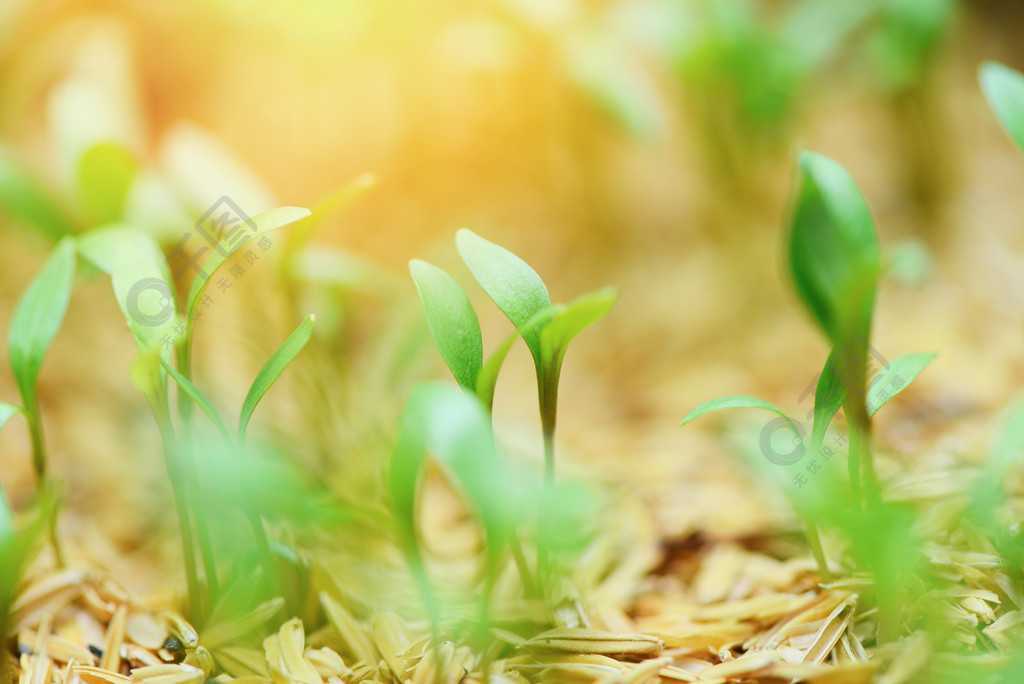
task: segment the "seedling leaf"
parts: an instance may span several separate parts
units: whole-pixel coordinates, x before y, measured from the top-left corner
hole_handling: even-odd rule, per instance
[[[617,292],[612,288],[605,288],[579,298],[570,304],[541,331],[541,345],[543,365],[551,375],[551,379],[556,382],[567,347],[574,337],[607,314],[617,301]]]
[[[986,62],[979,68],[979,80],[985,96],[1003,127],[1020,148],[1024,151],[1024,74],[996,62]]]
[[[338,210],[346,208],[375,186],[377,181],[376,176],[371,173],[363,173],[334,191],[312,206],[310,215],[298,221],[291,231],[286,243],[286,260],[306,245],[315,229],[324,221],[326,217]]]
[[[868,390],[867,397],[867,403],[869,416],[873,416],[882,406],[909,386],[912,382],[937,355],[933,353],[917,353],[900,356],[892,360],[887,367],[880,370]]]
[[[797,289],[806,306],[836,347],[844,347],[855,339],[868,339],[880,258],[873,220],[867,205],[849,173],[835,161],[816,153],[804,152],[800,157],[801,183],[792,218],[789,246],[790,269]]]
[[[304,347],[311,337],[315,326],[315,316],[310,313],[285,340],[266,363],[257,375],[244,400],[240,415],[238,433],[241,440],[243,437],[252,414],[259,402],[272,385],[285,369],[295,358]]]
[[[247,238],[239,242],[229,251],[225,253],[217,249],[212,250],[191,285],[185,306],[189,328],[193,325],[202,295],[217,270],[224,262],[252,240],[272,231],[293,223],[309,216],[311,212],[307,209],[294,207],[281,207],[258,215],[252,218],[255,228],[249,231]]]
[[[412,260],[409,264],[410,271],[420,297],[432,337],[439,351],[459,384],[469,392],[475,391],[483,362],[482,334],[476,313],[466,293],[450,275],[440,268],[421,260]]]
[[[524,338],[538,367],[542,364],[540,333],[547,321],[535,321],[536,314],[552,305],[547,289],[539,275],[521,259],[506,249],[488,241],[467,229],[460,229],[456,235],[456,245],[461,257],[477,281],[496,305],[502,310]]]
[[[21,298],[13,315],[9,332],[10,361],[25,407],[34,412],[36,404],[36,382],[44,357],[64,318],[72,288],[76,263],[75,242],[73,238],[65,237],[60,242],[42,269],[32,281]]]
[[[124,225],[115,225],[90,231],[79,238],[79,251],[87,259],[111,276],[116,298],[140,350],[159,348],[162,357],[168,358],[173,349],[173,342],[179,338],[181,327],[175,330],[177,322],[174,292],[168,265],[158,245],[151,237]]]
[[[219,414],[210,402],[194,384],[169,364],[166,359],[161,358],[160,362],[166,372],[176,381],[179,386],[200,408],[211,421],[226,441],[230,444],[230,434]]]
[[[815,394],[810,452],[817,455],[821,447],[829,425],[843,404],[846,395],[843,382],[836,367],[837,363],[836,354],[832,353],[828,358],[816,385]]]
[[[786,413],[771,403],[754,397],[743,395],[732,395],[708,401],[701,404],[688,413],[680,423],[680,425],[685,425],[699,417],[711,412],[728,408],[757,408],[770,411],[785,419],[795,434],[800,434],[800,430]]]
[[[73,227],[53,197],[17,163],[7,148],[0,145],[0,204],[12,218],[52,240],[57,240],[64,236],[73,232]]]

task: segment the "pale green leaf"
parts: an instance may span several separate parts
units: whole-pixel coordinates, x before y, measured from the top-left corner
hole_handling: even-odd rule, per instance
[[[334,191],[312,206],[310,215],[296,223],[292,229],[286,241],[286,259],[307,245],[314,231],[331,215],[348,207],[376,185],[377,181],[376,176],[371,173],[363,173]]]
[[[184,330],[177,318],[173,286],[167,262],[157,243],[149,236],[125,225],[115,225],[90,231],[79,238],[79,252],[87,259],[111,276],[116,299],[140,350],[159,348],[162,357],[168,358]]]
[[[1024,74],[996,62],[985,62],[979,69],[979,79],[984,95],[1004,128],[1020,148],[1024,151]]]
[[[4,427],[7,421],[14,416],[22,412],[22,408],[13,404],[6,402],[0,402],[0,431]]]
[[[96,144],[85,151],[79,161],[77,181],[79,197],[94,224],[101,225],[114,222],[122,218],[126,198],[138,168],[138,163],[133,153],[124,145],[117,142],[109,141]]]
[[[431,335],[439,351],[460,385],[472,393],[477,386],[477,379],[483,364],[482,336],[477,315],[466,293],[447,272],[424,261],[412,260],[408,266],[420,297]]]
[[[34,411],[36,404],[36,383],[43,360],[52,341],[63,322],[72,290],[76,263],[75,240],[66,236],[58,244],[42,269],[31,282],[19,301],[11,320],[8,339],[11,365],[25,406],[29,411]]]
[[[251,223],[243,221],[238,230],[245,230],[244,237],[229,250],[211,249],[200,271],[192,282],[186,302],[186,318],[190,327],[194,324],[199,304],[203,293],[208,286],[219,267],[228,259],[253,240],[272,231],[300,220],[310,215],[309,209],[293,207],[280,207],[250,218]]]
[[[821,447],[829,425],[845,400],[846,394],[840,373],[837,369],[837,359],[836,354],[832,352],[829,356],[816,384],[813,413],[812,433],[810,450],[812,454],[817,454]]]
[[[56,201],[46,189],[20,166],[6,147],[0,145],[0,207],[14,219],[51,240],[57,240],[64,236],[73,232],[73,226]]]
[[[253,412],[264,395],[285,369],[296,357],[312,336],[316,321],[315,316],[311,314],[306,317],[278,348],[260,371],[251,386],[244,400],[240,415],[238,432],[240,439],[244,438],[245,432]]]
[[[866,340],[869,333],[880,259],[873,218],[866,203],[848,172],[836,162],[819,154],[804,152],[800,157],[801,183],[792,218],[789,240],[789,265],[796,288],[808,309],[836,347],[844,348],[857,339]]]
[[[522,334],[538,366],[542,363],[540,333],[547,321],[536,322],[536,314],[552,305],[546,287],[538,274],[520,258],[504,248],[488,241],[467,229],[460,229],[456,235],[456,245],[460,255],[475,278],[488,295]]]
[[[934,353],[917,353],[900,356],[892,360],[887,367],[880,370],[875,377],[868,390],[867,401],[869,416],[873,416],[882,406],[909,386],[912,382],[937,355]]]

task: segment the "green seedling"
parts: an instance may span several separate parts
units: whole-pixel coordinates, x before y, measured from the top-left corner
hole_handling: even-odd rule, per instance
[[[521,259],[507,250],[464,229],[456,234],[458,252],[482,288],[515,326],[516,331],[501,342],[488,359],[484,360],[482,337],[478,317],[467,295],[454,279],[442,269],[420,260],[410,261],[410,271],[417,288],[434,342],[458,383],[467,393],[475,395],[489,412],[492,408],[497,379],[502,365],[517,337],[521,336],[529,348],[535,364],[545,457],[545,492],[552,492],[554,479],[558,386],[565,353],[571,340],[584,329],[604,316],[614,304],[617,296],[613,289],[598,290],[567,305],[552,305],[547,289],[539,275]],[[525,585],[530,589],[528,565],[516,538],[512,537],[512,550]],[[547,544],[538,545],[539,574],[544,575],[547,563]],[[541,529],[551,522],[544,518],[542,509]]]
[[[253,239],[309,215],[309,210],[287,207],[266,212],[251,219],[256,228],[228,254],[214,249],[190,287],[183,316],[175,304],[174,289],[166,259],[153,239],[127,226],[115,225],[89,231],[78,240],[82,255],[111,276],[116,298],[141,354],[132,369],[132,377],[151,407],[164,444],[165,459],[174,491],[182,540],[191,610],[201,619],[207,613],[217,591],[218,575],[196,460],[192,443],[192,408],[194,399],[185,388],[179,394],[178,411],[181,422],[180,432],[175,429],[172,418],[166,377],[172,356],[176,356],[178,376],[191,385],[191,339],[202,295],[217,269],[231,256]],[[262,394],[259,387],[254,387],[245,423]],[[200,581],[195,551],[198,544],[205,577],[205,586]],[[269,387],[276,365],[257,381]],[[239,434],[244,436],[245,425],[240,421]]]
[[[979,70],[979,80],[985,96],[1003,127],[1020,149],[1024,151],[1024,74],[996,62],[985,62]]]
[[[73,238],[65,237],[58,244],[50,258],[28,287],[18,303],[11,321],[8,339],[11,366],[18,386],[24,415],[28,425],[31,443],[33,464],[40,488],[48,485],[47,457],[38,397],[37,383],[42,364],[50,345],[60,328],[66,313],[73,285],[76,263],[75,243]],[[59,564],[63,561],[56,533],[56,516],[50,516],[50,537]]]
[[[832,350],[816,383],[809,454],[817,458],[829,424],[842,406],[850,428],[848,459],[851,501],[855,512],[848,515],[874,516],[882,505],[871,458],[870,419],[881,407],[899,393],[927,366],[935,354],[910,354],[896,358],[877,374],[869,386],[868,361],[870,330],[879,271],[879,249],[870,210],[848,173],[837,163],[820,155],[805,152],[800,158],[801,182],[792,215],[788,245],[789,266],[797,291],[812,316],[832,344]],[[731,396],[701,404],[684,418],[683,425],[708,412],[724,408],[756,408],[768,410],[784,417],[798,439],[803,433],[781,408],[752,396]],[[887,591],[879,594],[885,639],[893,638],[897,629],[891,569],[878,558],[867,566],[887,582]],[[836,510],[820,496],[817,504],[800,506],[808,529],[808,539],[824,579],[831,576],[819,540],[818,525],[809,513]],[[840,524],[852,539],[855,526]],[[875,558],[869,554],[860,554],[865,559]]]

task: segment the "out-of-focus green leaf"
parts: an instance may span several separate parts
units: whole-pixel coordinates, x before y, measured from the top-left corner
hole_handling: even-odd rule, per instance
[[[874,223],[868,207],[849,173],[835,161],[815,153],[805,152],[800,155],[801,183],[792,217],[789,241],[789,266],[798,292],[813,316],[837,348],[843,349],[859,338],[865,345],[870,329],[880,258]]]
[[[605,316],[615,304],[618,294],[613,288],[605,288],[579,298],[565,307],[563,311],[556,316],[553,321],[544,327],[540,336],[542,358],[546,376],[550,381],[557,382],[563,360],[569,343],[582,331]]]
[[[334,191],[312,206],[310,215],[295,224],[286,241],[286,260],[298,251],[307,245],[313,233],[328,216],[335,212],[346,208],[360,198],[377,184],[377,177],[371,173],[363,173]]]
[[[388,295],[399,289],[399,285],[404,283],[395,273],[363,257],[337,248],[320,245],[313,245],[299,250],[287,264],[287,275],[291,278],[324,286],[359,292],[377,296]]]
[[[272,231],[300,220],[310,215],[309,209],[293,207],[281,207],[258,215],[250,219],[253,224],[239,227],[238,230],[245,230],[244,236],[234,244],[231,249],[212,249],[192,283],[186,302],[186,318],[190,329],[194,324],[201,297],[219,267],[240,249],[253,240]]]
[[[873,416],[882,406],[909,386],[920,373],[937,355],[933,353],[917,353],[900,356],[892,360],[887,368],[880,370],[869,388],[867,396],[868,415]]]
[[[530,349],[538,368],[542,365],[542,356],[540,334],[546,322],[536,322],[536,315],[551,305],[550,298],[546,287],[538,274],[520,258],[508,250],[484,239],[467,229],[460,229],[456,235],[456,245],[460,255],[477,281],[494,302],[517,328]]]
[[[433,265],[421,260],[413,260],[408,264],[418,292],[432,337],[437,347],[459,384],[468,391],[473,392],[477,387],[478,377],[483,366],[483,353],[482,336],[477,315],[466,293],[448,273]]]
[[[184,328],[178,324],[173,287],[167,262],[159,247],[151,237],[121,224],[88,231],[78,239],[80,254],[111,276],[116,299],[140,350],[158,348],[162,357],[169,358],[175,343],[181,336]]]
[[[252,414],[259,402],[272,385],[285,369],[296,357],[312,336],[316,321],[315,316],[310,313],[278,348],[260,371],[251,386],[244,400],[240,414],[238,432],[240,441],[244,439],[246,429]]]
[[[30,411],[35,411],[36,401],[36,382],[44,357],[64,318],[72,290],[76,263],[75,240],[66,236],[59,243],[43,268],[31,282],[18,303],[11,321],[8,338],[11,364],[25,407]]]
[[[121,143],[109,141],[96,144],[87,149],[80,159],[77,178],[79,195],[82,203],[95,225],[101,225],[114,222],[122,218],[126,198],[138,168],[138,163],[133,153]]]
[[[599,504],[594,491],[581,482],[559,478],[551,487],[541,489],[541,510],[540,519],[544,523],[537,532],[537,543],[545,548],[551,554],[580,551],[592,540],[596,532],[595,523],[600,520]]]
[[[984,95],[1004,128],[1021,150],[1024,150],[1024,74],[996,62],[985,62],[979,69],[979,79]]]
[[[896,91],[908,89],[921,82],[925,68],[949,26],[954,7],[954,0],[889,0],[884,2],[873,32],[868,41],[869,52],[878,75],[888,87]],[[850,3],[868,5],[872,3]]]
[[[0,402],[0,431],[4,427],[7,421],[12,417],[22,412],[21,407],[15,405],[7,402]]]
[[[73,232],[73,226],[50,193],[46,190],[18,164],[9,150],[5,146],[0,146],[0,207],[14,219],[38,232],[49,239],[56,240]]]
[[[439,618],[437,600],[427,576],[418,540],[416,520],[418,489],[427,452],[431,452],[449,474],[454,484],[466,497],[483,530],[487,548],[488,572],[493,574],[498,555],[507,539],[508,531],[504,467],[494,444],[489,413],[475,397],[445,385],[423,384],[412,388],[401,422],[399,437],[393,453],[389,478],[390,497],[402,544],[428,613],[436,628]]]

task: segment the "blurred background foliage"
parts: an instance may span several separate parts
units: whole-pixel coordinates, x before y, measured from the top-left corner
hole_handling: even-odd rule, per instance
[[[562,382],[561,469],[634,483],[651,503],[663,534],[749,534],[768,528],[786,511],[748,494],[738,467],[721,459],[714,434],[675,428],[677,420],[706,396],[735,393],[763,396],[790,410],[810,409],[804,394],[826,349],[803,318],[781,270],[781,229],[797,151],[812,148],[842,162],[857,179],[877,216],[887,269],[874,346],[884,358],[923,348],[941,353],[930,372],[879,421],[880,443],[912,454],[918,448],[969,450],[994,422],[986,416],[1018,392],[1024,372],[1023,163],[991,115],[976,84],[976,66],[986,58],[1024,68],[1024,6],[1009,0],[452,0],[245,0],[6,0],[0,7],[0,174],[19,191],[0,199],[0,319],[9,320],[15,301],[60,234],[120,221],[156,236],[170,254],[214,200],[227,194],[250,216],[280,204],[329,208],[299,238],[278,232],[262,258],[214,298],[214,314],[197,326],[195,377],[218,405],[238,406],[248,379],[300,316],[313,310],[320,320],[314,340],[251,429],[284,445],[312,476],[347,498],[383,496],[381,469],[409,386],[447,373],[434,353],[404,264],[414,256],[453,266],[452,233],[463,225],[500,242],[535,266],[561,301],[606,282],[620,288],[621,303],[598,330],[583,336]],[[157,441],[142,400],[126,378],[133,344],[104,282],[82,275],[65,324],[42,373],[40,394],[53,463],[74,512],[65,523],[86,539],[115,545],[156,566],[174,550],[152,531],[174,526]],[[540,443],[529,354],[517,347],[496,395],[496,430],[510,451],[539,462]],[[0,438],[0,480],[16,507],[32,491],[28,433],[11,424]],[[3,368],[1,397],[16,397],[14,380]],[[500,312],[489,312],[482,328],[504,330]]]

